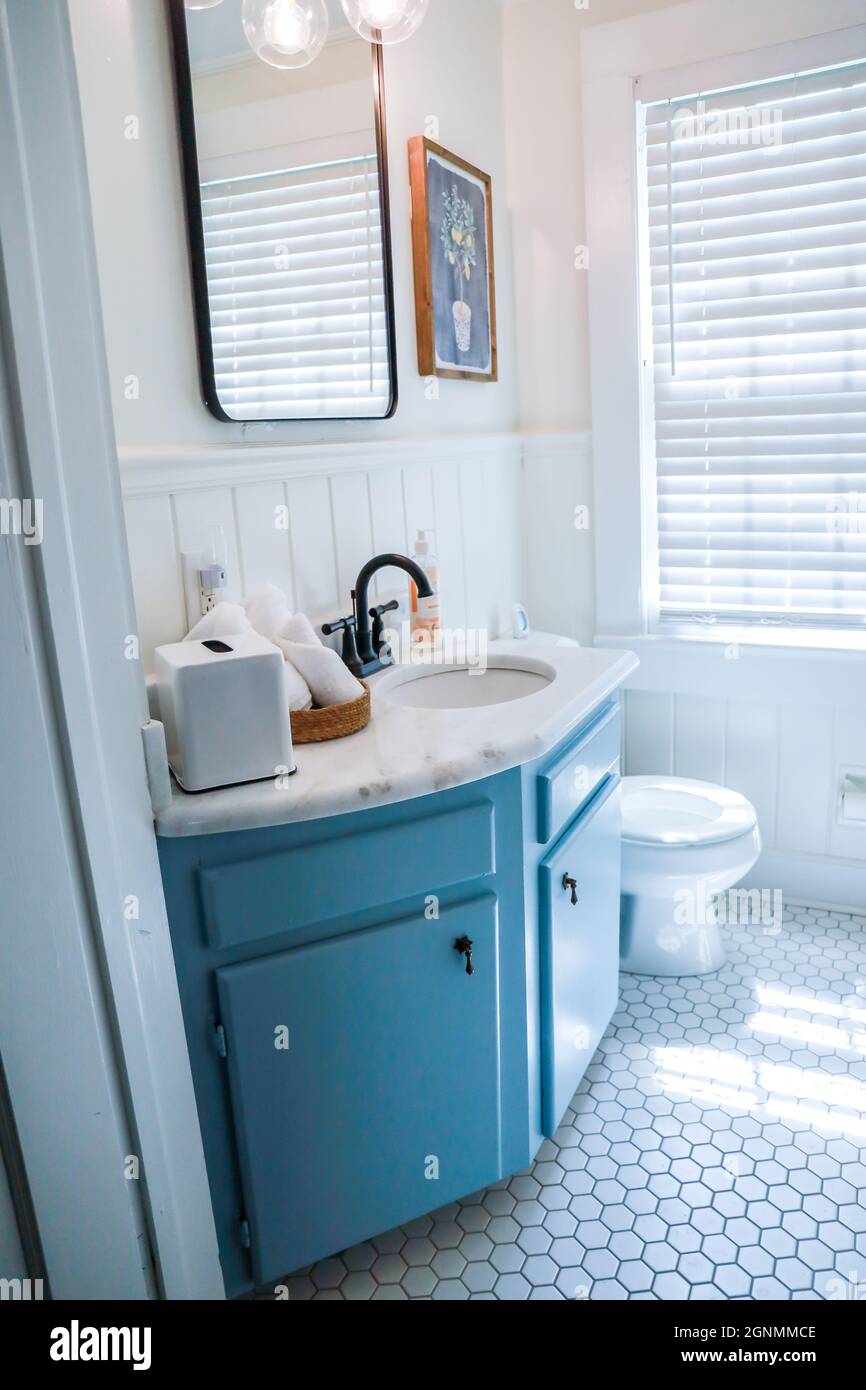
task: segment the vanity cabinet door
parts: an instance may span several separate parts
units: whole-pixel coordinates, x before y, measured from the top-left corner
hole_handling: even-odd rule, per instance
[[[543,1131],[553,1137],[613,1015],[618,996],[621,857],[620,784],[618,776],[609,781],[574,826],[569,829],[541,866],[542,1092]]]
[[[261,1286],[501,1178],[499,935],[497,899],[489,895],[442,909],[438,921],[418,917],[219,970],[217,976],[254,1277]],[[472,976],[454,944],[465,937],[472,941]]]

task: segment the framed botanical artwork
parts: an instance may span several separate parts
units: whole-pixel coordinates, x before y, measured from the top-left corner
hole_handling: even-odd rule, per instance
[[[410,140],[410,177],[412,197],[412,226],[419,367],[420,375],[491,382],[498,380],[491,177],[423,136]]]

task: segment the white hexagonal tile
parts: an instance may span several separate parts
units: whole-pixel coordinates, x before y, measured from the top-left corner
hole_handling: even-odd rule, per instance
[[[724,1066],[768,1062],[866,1084],[866,1062],[861,1056],[750,1029],[750,1019],[763,1007],[756,986],[762,982],[796,997],[785,1015],[810,1021],[814,999],[861,1009],[866,995],[864,920],[799,908],[786,912],[782,934],[771,938],[740,927],[729,931],[729,962],[717,976],[689,980],[624,978],[618,1011],[554,1139],[545,1141],[532,1168],[320,1264],[287,1280],[293,1297],[357,1301],[396,1298],[554,1300],[810,1299],[835,1297],[858,1270],[866,1281],[866,1166],[856,1145],[841,1136],[679,1093],[661,1079],[670,1049],[700,1049]]]
[[[437,1276],[430,1266],[425,1266],[409,1269],[401,1282],[403,1288],[410,1298],[430,1298],[438,1282]]]

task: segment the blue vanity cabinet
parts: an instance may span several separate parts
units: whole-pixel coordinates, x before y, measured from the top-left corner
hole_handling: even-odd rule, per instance
[[[255,1284],[275,1282],[288,1272],[410,1220],[443,1202],[479,1189],[501,1172],[499,941],[498,904],[493,894],[444,907],[437,920],[407,919],[217,971],[217,978]],[[472,940],[472,976],[454,942]]]
[[[614,1012],[617,994],[620,872],[619,771],[620,711],[616,699],[606,699],[547,755],[534,763],[433,795],[325,820],[159,841],[161,867],[227,1295],[245,1293],[528,1168],[545,1135],[553,1135]],[[457,944],[471,943],[473,974]]]
[[[319,821],[159,842],[160,860],[227,1295],[236,1296],[526,1168],[532,1157],[528,1096],[526,938],[523,893],[523,810],[520,769],[408,802]],[[472,941],[474,975],[454,944],[465,937]]]
[[[618,996],[619,960],[619,914],[621,871],[620,779],[617,773],[610,776],[540,865],[540,920],[542,1016],[542,1128],[546,1136],[553,1137],[614,1013]]]

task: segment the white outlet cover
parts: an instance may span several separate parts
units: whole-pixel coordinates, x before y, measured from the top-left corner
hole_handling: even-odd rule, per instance
[[[866,767],[843,766],[840,770],[836,821],[841,826],[852,827],[863,831],[866,827]]]

